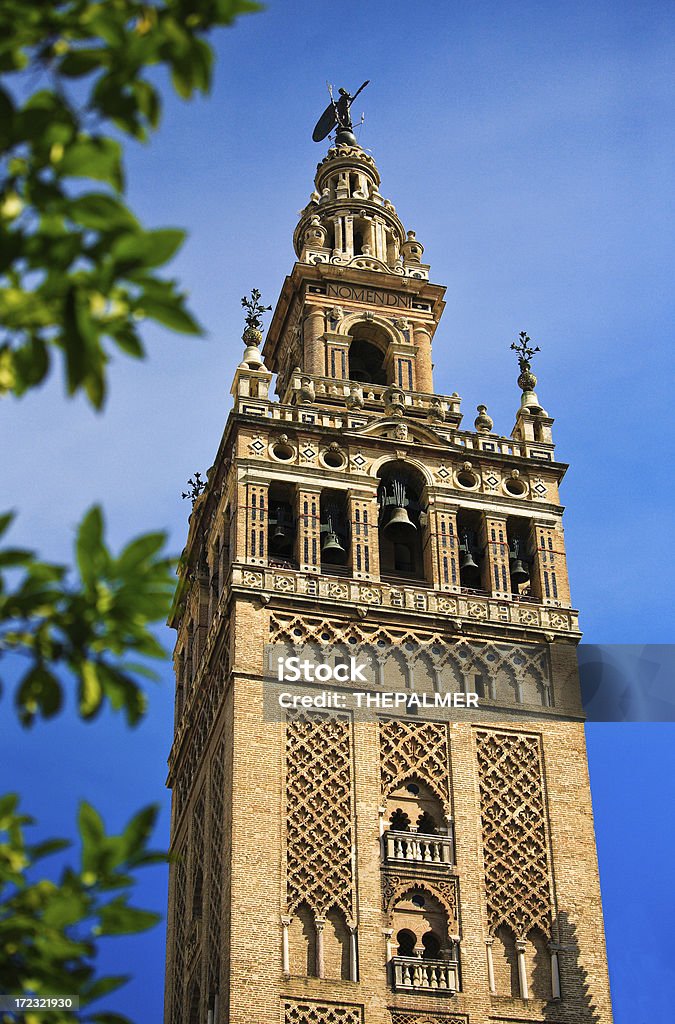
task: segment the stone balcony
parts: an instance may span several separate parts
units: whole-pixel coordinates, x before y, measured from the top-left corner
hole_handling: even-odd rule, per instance
[[[445,960],[429,960],[412,957],[395,956],[390,962],[391,966],[393,987],[399,991],[426,993],[440,993],[451,996],[459,990],[459,965],[457,961]]]
[[[385,608],[480,622],[486,624],[498,624],[557,633],[578,633],[578,612],[574,609],[496,597],[478,592],[464,593],[459,589],[442,591],[402,579],[398,584],[392,582],[361,580],[324,573],[320,575],[291,569],[271,566],[249,566],[239,563],[232,566],[231,587],[315,599],[324,599],[355,607]]]
[[[428,835],[410,831],[402,832],[388,830],[383,837],[385,859],[389,863],[397,865],[419,866],[437,868],[450,868],[453,861],[453,847],[452,840],[449,836],[437,835]]]

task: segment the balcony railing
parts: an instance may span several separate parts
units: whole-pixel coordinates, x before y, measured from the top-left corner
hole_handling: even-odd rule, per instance
[[[452,841],[449,836],[431,835],[409,832],[400,832],[389,830],[384,834],[385,854],[387,861],[391,861],[441,866],[452,864]]]
[[[432,992],[442,992],[446,994],[453,994],[459,990],[459,966],[457,961],[441,960],[427,960],[414,957],[405,957],[397,956],[391,959],[394,989],[405,991]]]

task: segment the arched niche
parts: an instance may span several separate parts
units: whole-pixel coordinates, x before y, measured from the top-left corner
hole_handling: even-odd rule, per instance
[[[385,802],[385,821],[387,828],[393,831],[409,831],[429,835],[447,834],[448,825],[441,801],[424,781],[416,777],[410,777],[396,786],[387,796]]]
[[[427,529],[423,503],[424,477],[415,467],[401,460],[383,463],[379,471],[378,501],[379,507],[378,536],[381,574],[395,579],[426,580],[424,552]]]
[[[452,949],[450,934],[448,912],[440,900],[427,887],[416,885],[400,895],[396,901],[391,914],[391,924],[396,942],[396,956],[415,956],[425,959],[442,959],[448,956]]]

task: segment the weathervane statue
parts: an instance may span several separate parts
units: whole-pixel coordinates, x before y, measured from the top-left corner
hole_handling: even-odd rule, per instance
[[[339,88],[339,97],[337,101],[333,97],[332,87],[329,83],[328,88],[331,99],[330,103],[317,122],[312,135],[313,141],[320,142],[337,126],[336,145],[359,145],[353,133],[353,126],[350,109],[355,99],[369,83],[367,79],[352,96],[345,88]]]

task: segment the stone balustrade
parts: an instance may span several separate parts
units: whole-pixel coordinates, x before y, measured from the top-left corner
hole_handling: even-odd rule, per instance
[[[452,842],[450,836],[434,835],[427,835],[410,831],[402,832],[389,830],[384,834],[385,856],[387,861],[438,866],[451,866],[453,857]]]
[[[456,993],[459,988],[459,966],[457,961],[421,959],[414,957],[406,957],[396,956],[391,960],[394,988],[402,991],[431,992],[442,992],[447,995]]]

